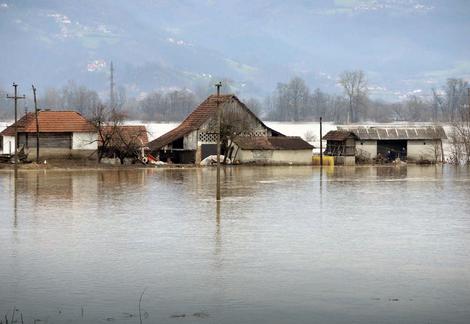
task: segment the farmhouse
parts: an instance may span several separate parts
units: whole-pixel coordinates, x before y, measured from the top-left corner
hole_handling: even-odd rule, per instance
[[[72,111],[55,111],[45,110],[38,112],[39,138],[40,158],[88,157],[96,152],[98,145],[98,134],[94,126],[79,113]],[[30,160],[36,158],[36,131],[37,133],[35,113],[27,113],[17,122],[18,134],[18,149],[24,148],[27,153]],[[5,129],[1,134],[3,138],[3,154],[15,154],[15,123]]]
[[[442,126],[374,126],[367,127],[359,126],[352,127],[348,126],[346,127],[339,126],[337,131],[330,132],[323,138],[327,140],[327,149],[324,154],[335,156],[340,156],[342,151],[333,149],[340,147],[340,142],[348,143],[347,155],[352,156],[352,141],[354,138],[354,155],[356,160],[370,161],[374,160],[393,161],[398,158],[403,161],[416,162],[429,162],[433,163],[440,162],[444,160],[442,145],[442,140],[447,138],[444,130]]]
[[[198,164],[207,157],[216,154],[217,126],[217,102],[219,102],[221,121],[222,154],[227,156],[231,160],[243,163],[280,164],[311,164],[312,158],[312,147],[300,138],[287,137],[280,133],[268,127],[233,94],[219,96],[211,95],[204,101],[176,128],[149,143],[150,148],[154,154],[159,156],[161,160],[176,163],[194,163]]]

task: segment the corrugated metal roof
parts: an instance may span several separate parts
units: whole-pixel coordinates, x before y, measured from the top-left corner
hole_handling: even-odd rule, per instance
[[[248,150],[304,150],[308,149],[310,150],[314,148],[312,145],[305,141],[300,137],[295,137],[278,136],[274,137],[240,137],[235,140],[235,142],[241,149]]]
[[[74,111],[40,111],[38,114],[39,130],[41,133],[46,132],[50,133],[53,132],[95,132],[96,130],[93,124],[91,123],[79,113]],[[17,124],[18,126],[18,132],[27,133],[36,133],[36,126],[35,113],[28,113],[18,120]],[[15,133],[15,124],[12,124],[3,131],[0,135],[7,136],[13,136]]]
[[[401,126],[397,127],[391,126],[384,126],[376,127],[372,126],[368,127],[362,126],[353,127],[347,126],[338,126],[338,130],[354,132],[360,140],[419,140],[442,139],[447,139],[443,126],[432,126]]]

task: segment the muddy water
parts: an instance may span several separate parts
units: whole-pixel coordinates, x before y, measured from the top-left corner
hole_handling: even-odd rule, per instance
[[[411,167],[405,168],[341,168],[321,170],[309,167],[229,168],[223,174],[223,200],[219,206],[214,202],[214,185],[215,173],[213,169],[40,172],[31,171],[19,172],[16,186],[13,172],[0,172],[0,317],[7,313],[10,319],[14,306],[17,319],[22,311],[25,324],[36,320],[51,323],[139,323],[139,298],[145,289],[140,306],[143,323],[467,323],[470,316],[470,170],[447,167]]]

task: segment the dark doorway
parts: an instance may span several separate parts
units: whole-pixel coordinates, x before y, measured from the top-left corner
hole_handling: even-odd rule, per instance
[[[406,160],[407,156],[407,140],[377,140],[377,155],[381,155],[384,158],[389,161],[393,161],[398,158],[402,160]]]
[[[201,160],[202,160],[211,155],[216,155],[217,153],[217,145],[215,144],[202,144],[201,147]]]

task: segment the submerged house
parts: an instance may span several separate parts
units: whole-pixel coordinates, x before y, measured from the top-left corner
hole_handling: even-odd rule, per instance
[[[207,157],[216,154],[217,129],[217,102],[219,105],[221,120],[222,154],[227,156],[230,160],[242,163],[281,164],[311,164],[312,158],[312,146],[299,137],[287,137],[267,126],[233,94],[219,96],[211,95],[196,108],[179,126],[149,143],[149,147],[154,155],[158,155],[161,161],[170,161],[174,163],[194,163],[198,164]]]
[[[427,162],[434,163],[444,161],[444,154],[442,146],[442,140],[447,139],[445,132],[442,126],[374,126],[367,127],[361,126],[356,126],[352,127],[348,126],[342,127],[338,127],[338,134],[350,134],[350,144],[354,137],[355,145],[355,159],[359,159],[365,161],[379,160],[386,161],[393,161],[399,158],[400,160],[412,162]],[[338,145],[328,134],[323,138],[327,140],[327,154],[337,156],[336,152],[332,151],[328,151],[328,147]]]
[[[45,110],[38,112],[40,158],[58,158],[81,157],[89,157],[95,153],[98,147],[98,133],[95,127],[85,118],[77,112],[73,111],[55,111]],[[36,158],[36,145],[37,139],[36,135],[37,131],[35,113],[27,113],[17,121],[18,135],[18,149],[24,148],[30,160]],[[3,154],[15,154],[15,124],[12,124],[0,133],[3,138]]]

